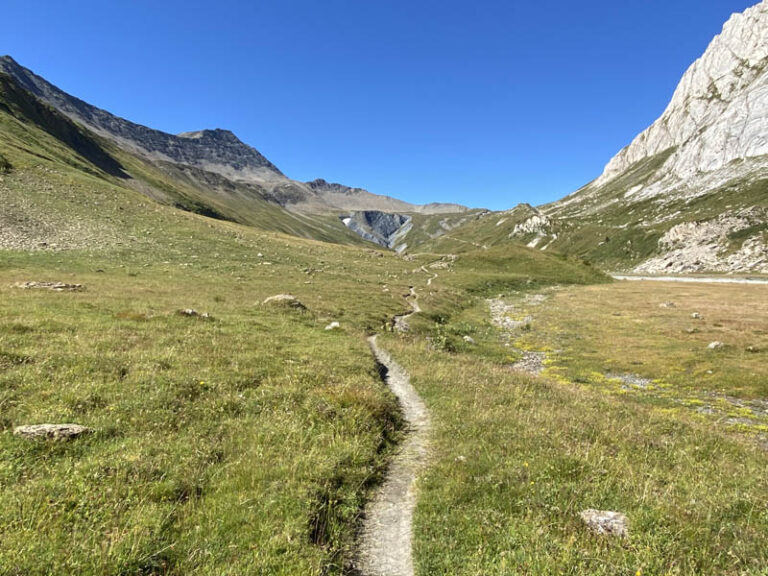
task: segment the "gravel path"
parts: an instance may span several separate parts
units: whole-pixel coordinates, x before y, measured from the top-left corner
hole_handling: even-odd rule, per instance
[[[393,318],[393,326],[396,332],[407,332],[409,328],[407,321],[410,317],[419,312],[422,312],[418,300],[418,295],[412,285],[409,292],[408,302],[412,309],[412,312],[402,315],[398,315]]]
[[[377,361],[383,368],[387,384],[400,401],[404,417],[408,425],[408,434],[391,463],[386,480],[366,507],[364,524],[359,541],[355,568],[362,576],[410,576],[414,575],[412,555],[412,522],[416,501],[416,479],[426,465],[429,424],[428,412],[423,402],[411,384],[407,372],[393,360],[389,354],[378,346],[375,336],[371,336],[369,343]]]
[[[611,275],[615,280],[640,281],[678,282],[687,283],[715,283],[738,284],[768,284],[768,278],[743,278],[721,277],[696,277],[688,276],[684,277],[676,276],[639,276],[617,275]]]

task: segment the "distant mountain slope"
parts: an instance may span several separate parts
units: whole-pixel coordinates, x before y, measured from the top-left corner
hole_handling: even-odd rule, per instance
[[[222,220],[239,222],[262,230],[344,244],[362,244],[362,240],[344,226],[335,214],[307,215],[284,210],[266,190],[255,184],[232,181],[218,174],[182,164],[147,160],[143,155],[125,150],[59,112],[19,85],[14,78],[0,72],[0,232],[0,249],[36,250],[93,248],[104,245],[120,245],[149,239],[136,239],[137,224],[121,226],[130,211],[159,209],[158,203]],[[95,196],[101,200],[85,201]]]
[[[113,139],[120,145],[155,159],[191,165],[235,179],[282,177],[282,173],[258,151],[240,141],[229,131],[217,129],[173,135],[149,128],[118,117],[68,94],[14,61],[10,56],[0,57],[0,70],[15,79],[20,86],[69,117],[102,135]]]
[[[0,71],[13,79],[22,88],[71,119],[113,142],[123,150],[139,155],[161,167],[177,164],[185,174],[185,179],[203,190],[211,179],[206,173],[212,173],[227,179],[235,185],[256,186],[261,192],[262,198],[289,210],[308,213],[327,214],[352,210],[368,210],[426,212],[456,212],[466,208],[454,205],[437,205],[417,206],[388,197],[372,194],[364,190],[318,180],[307,184],[290,179],[257,150],[239,140],[231,131],[219,129],[194,131],[173,135],[128,121],[70,95],[19,64],[9,56],[0,57]],[[202,180],[194,182],[198,176]]]
[[[357,211],[374,210],[384,212],[399,212],[429,214],[442,214],[466,212],[469,208],[457,204],[441,203],[432,203],[424,205],[417,205],[409,203],[387,196],[373,194],[364,189],[351,187],[336,183],[330,183],[322,179],[316,179],[305,184],[314,191],[328,204],[346,211]]]

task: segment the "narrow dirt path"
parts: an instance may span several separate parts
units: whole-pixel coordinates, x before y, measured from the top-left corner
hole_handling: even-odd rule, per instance
[[[389,354],[378,345],[376,335],[367,339],[385,381],[399,401],[407,427],[405,439],[394,456],[384,482],[366,508],[354,566],[356,573],[362,576],[414,576],[412,553],[412,521],[417,500],[416,493],[416,480],[426,465],[428,453],[429,415],[424,403],[411,384],[409,375]],[[407,299],[412,312],[394,317],[393,324],[396,330],[408,331],[407,319],[421,311],[416,290],[411,285]],[[436,273],[426,284],[436,277]]]
[[[408,373],[393,360],[387,352],[378,346],[375,335],[368,339],[372,350],[390,388],[400,401],[404,417],[408,425],[407,436],[394,457],[384,483],[366,507],[364,524],[359,541],[357,559],[355,567],[362,576],[410,576],[414,574],[412,555],[412,521],[417,499],[415,485],[417,477],[426,465],[428,444],[429,416],[425,405],[411,384]]]
[[[409,288],[409,295],[407,300],[412,309],[410,313],[394,316],[393,321],[393,327],[395,331],[402,332],[407,332],[409,328],[407,321],[410,317],[422,311],[418,302],[418,295],[413,286],[409,287]]]

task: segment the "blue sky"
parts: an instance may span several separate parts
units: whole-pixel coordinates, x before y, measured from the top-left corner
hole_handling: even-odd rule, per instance
[[[645,0],[634,2],[610,0],[475,0],[286,0],[264,1],[133,0],[124,2],[4,0],[0,49],[66,91],[128,119],[173,133],[204,128],[227,128],[258,149],[293,179],[307,180],[320,177],[415,202],[448,201],[503,210],[523,201],[537,204],[559,198],[599,175],[609,158],[662,113],[682,73],[700,55],[731,14],[754,4],[757,0]]]

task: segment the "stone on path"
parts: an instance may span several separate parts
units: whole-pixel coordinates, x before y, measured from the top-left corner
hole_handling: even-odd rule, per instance
[[[13,434],[28,439],[41,439],[64,440],[73,439],[82,435],[92,433],[92,429],[78,424],[66,423],[64,424],[43,424],[19,426],[14,429]]]

